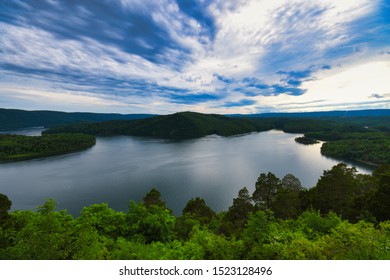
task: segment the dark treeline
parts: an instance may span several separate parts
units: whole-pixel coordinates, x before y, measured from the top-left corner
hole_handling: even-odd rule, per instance
[[[264,131],[272,129],[272,124],[267,122],[258,122],[251,120],[240,118],[236,118],[213,114],[205,114],[190,112],[182,112],[169,115],[158,116],[146,119],[126,121],[109,121],[97,123],[83,123],[54,127],[46,131],[45,133],[73,132],[93,134],[94,135],[124,135],[141,136],[172,139],[184,139],[202,137],[207,135],[216,134],[222,136],[228,136],[247,133],[257,131]]]
[[[12,161],[43,157],[68,153],[85,149],[94,145],[96,141],[94,136],[82,134],[56,134],[40,136],[7,135],[0,135],[0,162],[5,161]]]
[[[126,120],[147,118],[155,115],[148,114],[113,114],[91,113],[83,113],[77,112],[71,113],[56,111],[30,111],[14,109],[6,109],[0,108],[0,130],[12,130],[20,128],[35,127],[41,126],[48,127],[64,124],[83,122],[98,122],[112,120]],[[389,120],[390,110],[382,109],[375,110],[336,111],[335,111],[325,112],[288,113],[269,113],[249,115],[231,115],[231,117],[260,118],[265,119],[275,118],[296,119],[305,119],[310,118],[319,120],[324,119],[340,121],[353,122],[361,125],[363,120],[368,127],[374,124],[367,120],[375,120],[374,125],[377,119],[386,118]],[[384,120],[381,125],[390,129],[389,121],[385,125],[386,121]]]
[[[50,127],[55,125],[66,124],[81,122],[97,122],[109,120],[125,120],[145,118],[152,116],[148,114],[129,114],[125,115],[119,114],[87,113],[77,112],[71,113],[56,111],[30,111],[14,109],[4,109],[0,108],[0,130],[13,130],[21,128],[33,127],[37,127],[41,126],[46,127]]]
[[[344,164],[340,164],[324,172],[315,187],[309,190],[302,187],[300,181],[294,176],[288,173],[282,180],[271,173],[261,173],[255,184],[255,191],[251,194],[246,187],[241,189],[231,205],[226,211],[215,213],[201,197],[189,200],[179,217],[175,217],[162,199],[158,190],[152,188],[139,203],[130,200],[128,212],[115,211],[105,203],[84,207],[76,219],[64,210],[55,211],[56,203],[50,199],[37,208],[37,212],[17,210],[9,213],[11,202],[6,195],[0,194],[0,259],[7,259],[390,259],[390,166],[386,165],[380,167],[371,175],[358,174],[354,168],[349,168]]]

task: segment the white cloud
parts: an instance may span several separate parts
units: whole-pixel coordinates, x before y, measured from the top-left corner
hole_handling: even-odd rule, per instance
[[[105,45],[91,39],[85,38],[79,41],[73,40],[59,40],[49,33],[35,28],[17,27],[1,23],[0,28],[2,34],[0,41],[3,53],[0,62],[25,68],[57,72],[65,71],[64,74],[68,71],[80,74],[107,77],[116,77],[126,79],[146,79],[152,82],[156,82],[159,80],[173,75],[173,71],[162,65],[154,64],[140,56],[129,54],[111,46]]]
[[[161,97],[158,86],[181,89],[185,92],[214,94],[218,95],[222,92],[226,96],[223,100],[204,102],[197,105],[179,105],[184,110],[197,110],[205,112],[234,113],[256,113],[259,107],[273,108],[279,111],[330,109],[338,107],[334,104],[357,104],[374,102],[370,96],[374,93],[383,95],[390,92],[386,77],[389,72],[388,56],[374,57],[374,50],[365,44],[358,46],[360,52],[345,57],[329,56],[328,51],[351,47],[346,45],[354,36],[349,29],[351,22],[371,14],[377,6],[378,0],[337,1],[333,0],[314,1],[294,0],[270,1],[266,0],[216,1],[205,12],[214,17],[216,25],[215,38],[208,37],[198,22],[181,12],[177,4],[171,1],[161,0],[157,2],[121,0],[119,4],[125,9],[146,15],[166,31],[176,48],[168,47],[156,56],[156,61],[166,61],[166,64],[154,63],[144,57],[126,52],[117,46],[84,37],[80,40],[60,39],[47,31],[29,26],[15,26],[0,22],[0,42],[2,54],[0,63],[49,74],[44,78],[32,73],[16,74],[47,82],[31,86],[29,90],[17,90],[19,98],[36,94],[38,99],[54,102],[57,95],[59,101],[72,105],[84,103],[99,106],[136,106],[138,110],[162,112],[178,111],[178,105],[170,103],[167,97]],[[299,87],[307,92],[300,96],[286,95],[249,97],[234,88],[243,85],[239,81],[246,77],[254,77],[267,84],[280,83],[281,76],[275,74],[277,70],[296,71],[308,69],[314,65],[331,64],[333,69],[314,73],[311,81],[306,81]],[[67,80],[79,94],[70,94],[63,77],[72,73],[79,76],[98,80],[108,78],[120,80],[131,88],[132,80],[141,81],[153,86],[150,92],[146,89],[144,95],[138,97],[136,91],[130,95],[112,96],[109,92],[97,94],[91,83],[83,86],[72,80]],[[224,102],[238,102],[244,99],[256,100],[258,104],[224,109]],[[87,17],[93,16],[88,9],[79,7],[80,12],[86,16],[73,22],[77,25],[85,25]],[[155,47],[140,38],[136,38],[139,45],[151,50]],[[215,74],[231,79],[231,84],[219,80]],[[50,22],[51,14],[40,20]],[[386,97],[375,102],[387,102]],[[262,90],[252,89],[257,95]],[[13,70],[4,70],[10,76]]]
[[[365,108],[369,108],[373,106],[384,108],[389,108],[390,97],[385,94],[390,92],[390,85],[388,73],[390,73],[390,60],[386,61],[377,61],[325,71],[317,73],[317,80],[304,82],[301,87],[307,90],[306,94],[299,96],[282,95],[269,97],[261,96],[257,98],[259,104],[272,108],[276,111],[313,111],[318,110],[322,111],[340,109]],[[372,100],[372,93],[384,94],[384,97],[378,100]]]
[[[273,74],[281,67],[287,66],[291,69],[306,69],[314,63],[323,64],[327,62],[324,57],[324,53],[330,48],[338,45],[351,38],[348,32],[348,24],[353,21],[372,12],[374,5],[376,1],[331,1],[311,2],[299,0],[267,1],[262,0],[258,1],[247,1],[236,9],[226,9],[218,3],[210,6],[210,13],[216,18],[217,32],[215,41],[211,43],[204,52],[194,51],[193,61],[182,70],[190,76],[201,76],[201,80],[209,81],[205,84],[212,87],[202,89],[212,89],[220,86],[213,75],[215,73],[238,79],[249,76],[260,77],[270,83],[279,81]],[[279,56],[282,63],[269,65],[270,61],[277,59],[272,55]],[[201,89],[202,83],[197,85]]]

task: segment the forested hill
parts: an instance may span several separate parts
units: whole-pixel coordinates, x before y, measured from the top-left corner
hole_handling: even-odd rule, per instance
[[[13,109],[0,109],[0,131],[5,130],[12,130],[22,128],[43,126],[48,127],[55,125],[81,122],[85,121],[92,122],[97,122],[111,120],[124,120],[146,118],[154,115],[142,114],[130,114],[126,115],[118,114],[86,113],[71,113],[55,111],[29,111]]]
[[[365,117],[373,117],[386,116],[390,116],[390,109],[373,109],[369,110],[354,110],[334,111],[312,112],[308,112],[286,113],[263,113],[259,114],[241,115],[231,115],[234,116],[254,117],[271,118],[281,118],[279,117],[286,118],[332,118]]]
[[[258,123],[248,119],[234,118],[221,115],[196,113],[192,112],[182,112],[169,115],[159,116],[144,119],[123,121],[124,120],[107,121],[99,123],[84,123],[57,127],[50,129],[47,133],[79,132],[97,135],[124,135],[143,136],[161,138],[179,139],[200,137],[213,134],[224,136],[228,136],[257,131],[264,131],[274,128],[271,124],[267,122]]]
[[[364,124],[361,120],[365,121],[375,119],[376,123],[379,118],[390,118],[390,110],[381,110],[338,111],[322,112],[298,113],[271,113],[248,115],[228,115],[227,118],[220,115],[207,115],[186,113],[182,113],[165,116],[161,116],[151,128],[152,132],[160,130],[154,126],[164,127],[172,132],[172,125],[182,124],[184,122],[173,120],[185,116],[190,123],[190,127],[186,129],[184,127],[180,128],[183,135],[191,135],[183,130],[189,131],[192,128],[197,127],[198,131],[195,136],[196,137],[214,133],[213,130],[221,131],[220,135],[230,135],[245,132],[265,130],[264,125],[269,125],[268,119],[312,119],[333,121],[354,122],[358,121],[358,124]],[[50,127],[60,125],[83,122],[98,122],[114,120],[128,120],[141,119],[156,116],[151,114],[113,114],[91,113],[83,113],[77,112],[71,113],[56,111],[31,111],[12,109],[0,109],[0,131],[39,126]],[[255,121],[255,123],[245,121],[239,123],[244,125],[242,129],[237,129],[238,120],[231,121],[231,118],[238,118],[257,120],[263,119],[263,122]],[[229,129],[220,127],[221,123],[227,124],[224,120],[230,120]],[[166,133],[156,133],[156,136],[167,137]],[[174,132],[170,138],[176,134],[180,135],[181,133]],[[373,125],[369,121],[366,125]],[[148,132],[145,134],[151,136]],[[218,126],[218,129],[213,128]]]

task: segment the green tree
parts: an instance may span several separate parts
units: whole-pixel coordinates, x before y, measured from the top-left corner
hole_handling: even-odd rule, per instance
[[[83,223],[77,222],[74,227],[72,234],[73,239],[69,247],[71,251],[71,258],[77,260],[106,260],[112,258],[111,252],[114,245],[114,240],[104,235],[91,225],[86,225]]]
[[[374,215],[378,221],[390,220],[390,165],[384,165],[374,172],[374,177],[377,182],[379,187],[373,196],[370,202],[369,209]]]
[[[298,192],[302,190],[303,189],[301,183],[299,179],[292,174],[288,174],[284,176],[281,182],[281,188],[286,190],[289,191],[296,191]]]
[[[200,221],[192,215],[190,214],[184,214],[180,217],[176,218],[175,228],[176,236],[183,240],[187,240],[194,229],[202,227],[201,226]]]
[[[264,210],[271,209],[274,205],[275,200],[277,191],[281,187],[281,183],[280,179],[276,177],[272,172],[268,172],[268,174],[262,173],[259,176],[255,185],[255,190],[252,196],[253,200],[255,203],[256,209]]]
[[[271,242],[274,235],[275,230],[275,225],[273,221],[273,217],[270,211],[265,212],[260,210],[250,215],[242,237],[246,254],[245,259],[260,259],[264,258],[264,254],[263,245]]]
[[[324,253],[328,259],[349,260],[368,260],[377,259],[381,251],[381,244],[377,243],[379,233],[375,229],[373,224],[361,221],[356,224],[353,224],[343,221],[333,229],[330,234],[322,237],[324,241]]]
[[[52,259],[70,259],[71,255],[70,244],[73,242],[72,233],[73,224],[74,218],[65,211],[55,211],[56,204],[54,200],[48,199],[43,205],[38,207],[38,212],[27,216],[29,216],[29,220],[24,222],[24,225],[13,239],[12,244],[8,251],[8,253],[11,259],[28,259],[32,260],[37,259],[47,260]]]
[[[171,241],[174,237],[175,217],[172,215],[170,210],[156,205],[151,205],[147,208],[144,204],[131,201],[129,205],[129,210],[126,216],[126,220],[128,228],[127,230],[128,234],[127,235],[133,240],[149,243],[158,241],[165,242]]]
[[[107,203],[103,203],[101,204],[94,204],[90,206],[83,208],[81,213],[76,221],[77,225],[84,227],[90,227],[97,231],[98,235],[103,235],[110,238],[115,239],[122,235],[125,230],[125,221],[126,215],[122,212],[117,212],[110,208],[109,208]]]
[[[246,223],[250,213],[254,211],[254,207],[252,201],[252,199],[246,187],[243,187],[239,192],[237,198],[233,198],[233,205],[229,207],[229,208],[222,220],[220,228],[220,232],[227,235],[240,235]]]
[[[144,199],[143,197],[144,204],[146,207],[157,206],[165,208],[166,206],[164,201],[162,200],[161,195],[161,194],[157,189],[153,188],[145,195]]]
[[[291,218],[295,218],[299,216],[301,212],[301,205],[300,194],[303,189],[300,182],[298,178],[291,174],[288,174],[282,179],[280,188],[277,191],[275,195],[275,201],[272,209],[275,213],[275,217],[284,219]]]
[[[0,193],[0,227],[2,226],[9,217],[8,210],[10,210],[12,203],[6,195]]]
[[[356,194],[359,190],[359,185],[356,179],[357,174],[356,167],[348,168],[346,164],[342,163],[332,167],[331,170],[324,171],[316,186],[311,190],[313,195],[313,207],[321,211],[321,213],[326,213],[333,211],[337,214],[345,218],[351,218],[353,213],[354,202]]]
[[[333,212],[329,212],[327,215],[323,216],[317,211],[310,210],[312,211],[306,211],[301,214],[296,221],[296,228],[303,232],[309,239],[316,239],[321,236],[328,234],[343,221],[341,218]]]
[[[197,196],[196,198],[189,200],[184,208],[182,212],[183,214],[182,216],[176,219],[176,223],[175,230],[178,236],[186,241],[194,228],[206,227],[206,225],[209,225],[216,216],[216,214],[210,207],[206,205],[205,200]]]
[[[205,260],[216,260],[233,259],[237,258],[237,253],[240,248],[240,244],[234,240],[228,240],[224,237],[219,235],[214,234],[207,230],[195,230],[192,234],[190,239],[186,242],[186,246],[190,246],[198,250],[200,249],[201,254],[201,258]]]
[[[188,214],[190,215],[201,222],[201,224],[206,224],[210,223],[212,219],[216,216],[216,214],[210,207],[206,205],[205,200],[199,197],[195,197],[197,198],[189,200],[183,210],[183,215]]]

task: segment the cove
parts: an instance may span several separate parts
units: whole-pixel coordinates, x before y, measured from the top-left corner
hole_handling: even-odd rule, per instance
[[[0,193],[6,194],[13,203],[11,210],[35,209],[37,205],[42,205],[46,198],[53,198],[57,203],[57,210],[67,209],[69,213],[78,216],[83,207],[96,203],[108,203],[110,207],[116,210],[126,211],[130,200],[139,201],[153,187],[157,188],[161,193],[168,206],[176,215],[180,215],[185,205],[190,199],[198,196],[204,198],[207,204],[217,212],[228,209],[241,187],[247,187],[252,194],[258,176],[262,173],[272,172],[280,178],[290,173],[299,178],[303,186],[309,188],[313,187],[324,171],[341,162],[320,155],[321,144],[309,145],[298,144],[293,140],[300,135],[273,130],[266,132],[254,133],[230,137],[221,137],[214,135],[196,139],[177,141],[124,136],[97,137],[96,145],[88,150],[70,154],[20,162],[0,164]],[[356,166],[360,173],[372,173],[367,167]]]

